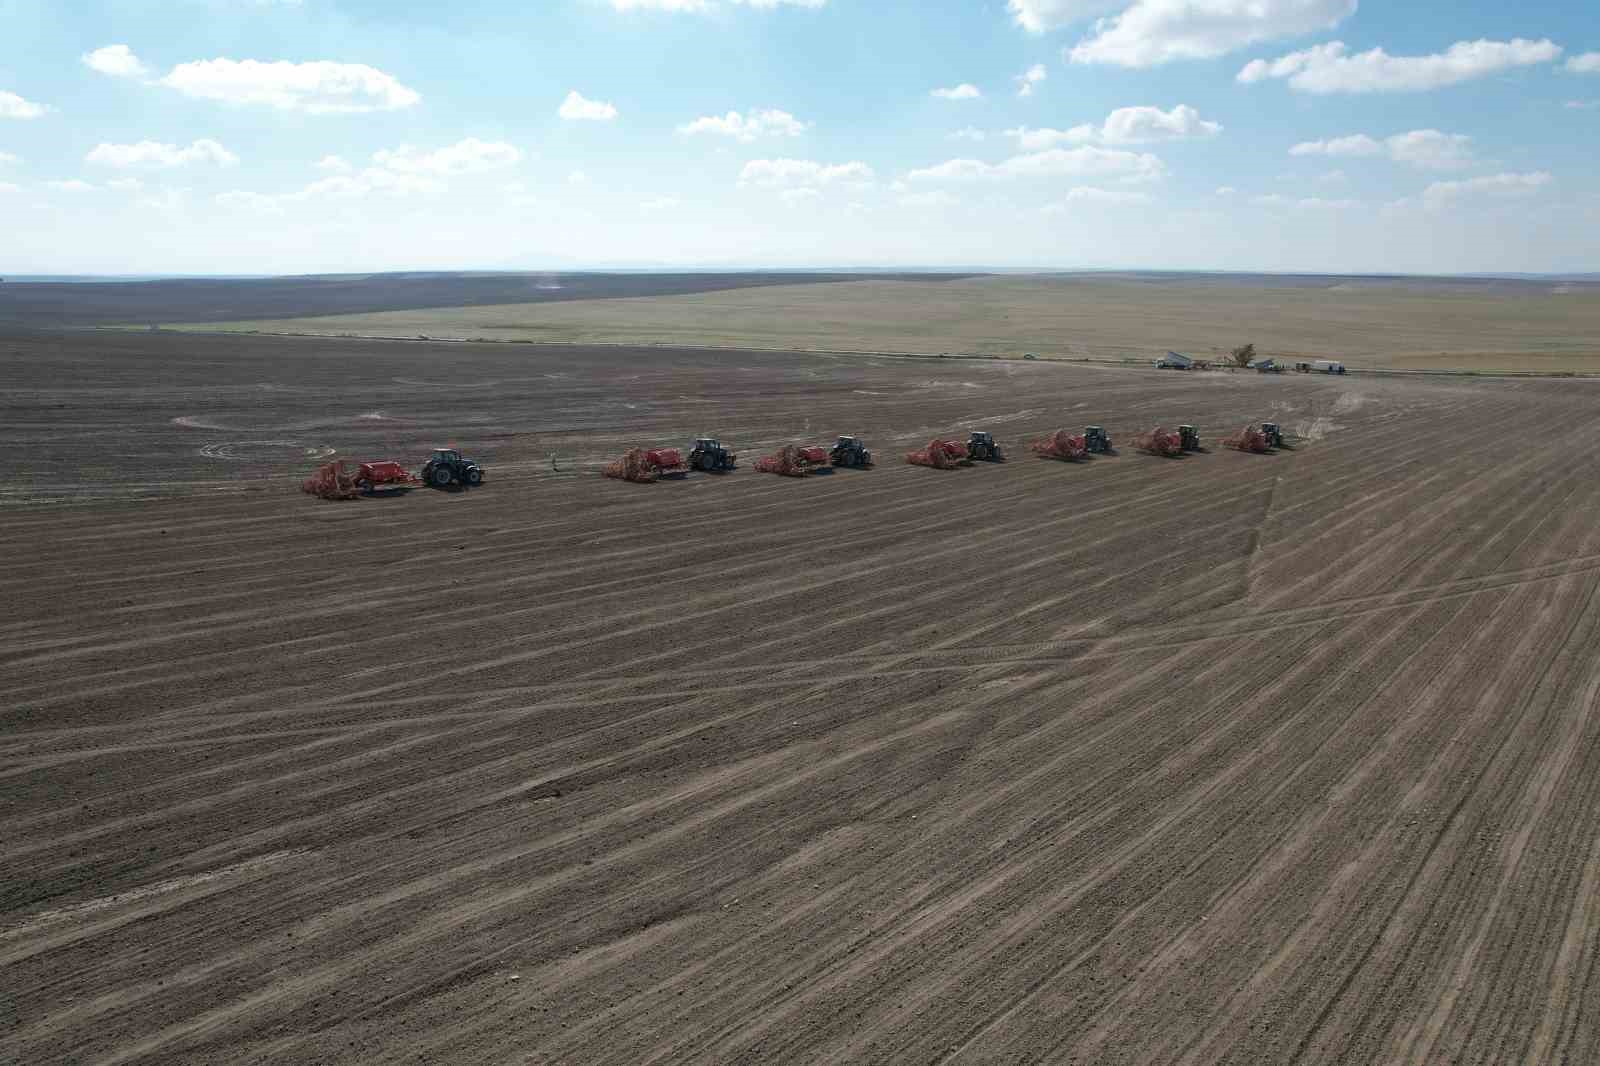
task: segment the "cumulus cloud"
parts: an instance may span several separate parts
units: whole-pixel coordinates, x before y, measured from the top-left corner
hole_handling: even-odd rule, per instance
[[[558,116],[567,121],[612,121],[618,116],[618,111],[611,103],[587,99],[574,89],[566,97],[558,109]]]
[[[80,57],[83,64],[100,73],[116,77],[142,77],[149,73],[148,67],[124,44],[114,44],[99,48]]]
[[[1061,28],[1086,19],[1115,12],[1128,6],[1128,0],[1007,0],[1007,8],[1017,25],[1031,33],[1038,34]]]
[[[1506,173],[1463,180],[1438,182],[1429,185],[1423,192],[1423,203],[1429,210],[1442,210],[1464,199],[1478,197],[1509,199],[1523,198],[1535,195],[1553,180],[1548,172],[1526,173]]]
[[[783,190],[779,195],[781,200],[793,207],[804,203],[813,202],[822,198],[819,190],[813,187],[802,187]]]
[[[367,65],[326,61],[299,62],[217,59],[178,64],[158,83],[193,98],[316,114],[355,113],[405,109],[418,103],[422,97],[388,74]]]
[[[948,100],[962,100],[977,99],[982,97],[982,92],[975,85],[968,83],[962,83],[953,87],[937,88],[931,91],[931,95],[936,98]]]
[[[7,165],[12,165],[21,162],[21,158],[15,154],[4,152],[0,152],[0,166]]]
[[[1045,81],[1048,76],[1047,68],[1042,64],[1035,64],[1022,74],[1015,78],[1018,84],[1018,96],[1024,98],[1032,96],[1037,85]]]
[[[777,109],[751,110],[747,115],[733,110],[722,116],[705,116],[679,127],[679,132],[689,135],[707,134],[730,137],[744,143],[750,143],[762,137],[798,136],[807,130],[811,124],[796,119],[791,113]]]
[[[672,210],[681,206],[681,200],[671,197],[660,197],[641,202],[640,209],[649,212],[662,212]]]
[[[131,144],[100,143],[85,156],[86,163],[123,169],[140,167],[155,168],[168,168],[207,163],[233,167],[239,163],[239,158],[215,140],[199,138],[186,147],[146,140]]]
[[[74,193],[85,193],[97,191],[97,187],[87,182],[77,179],[46,181],[46,187],[53,190]]]
[[[317,169],[332,173],[350,173],[354,168],[349,162],[340,156],[331,154],[324,157],[315,164]]]
[[[483,172],[515,165],[522,159],[522,151],[507,143],[482,141],[476,138],[468,138],[451,145],[428,152],[405,144],[395,149],[377,151],[372,158],[378,166],[397,173],[448,176]]]
[[[1425,91],[1448,86],[1514,68],[1550,62],[1558,58],[1563,50],[1549,40],[1532,41],[1519,38],[1508,41],[1477,40],[1457,42],[1444,52],[1417,56],[1391,56],[1381,48],[1351,55],[1343,42],[1335,41],[1286,55],[1272,61],[1254,60],[1239,71],[1236,80],[1249,85],[1271,79],[1286,80],[1293,90],[1317,94]]]
[[[29,101],[17,94],[6,91],[0,91],[0,118],[25,120],[39,118],[49,110],[46,106]]]
[[[1180,59],[1210,59],[1258,43],[1330,29],[1357,11],[1356,0],[1136,0],[1130,4],[1117,4],[1122,13],[1096,22],[1093,35],[1073,47],[1068,54],[1072,62],[1110,64],[1141,69]]]
[[[566,180],[569,185],[578,186],[589,185],[591,180],[587,174],[581,170],[573,170],[567,176]]]
[[[1566,70],[1573,73],[1600,73],[1600,52],[1589,52],[1569,58],[1564,66]]]
[[[789,187],[843,184],[862,184],[872,181],[875,175],[871,167],[859,161],[828,165],[814,161],[782,158],[753,160],[744,165],[738,180],[740,185],[770,187]]]
[[[1058,148],[1014,156],[995,165],[975,159],[953,159],[930,167],[913,170],[907,175],[910,181],[962,181],[1073,176],[1113,176],[1128,180],[1152,180],[1165,176],[1165,167],[1157,156],[1089,146],[1068,149]]]
[[[1215,195],[1224,197],[1234,195],[1238,192],[1235,187],[1223,185],[1218,187],[1215,191]]]
[[[1432,129],[1423,129],[1386,137],[1380,141],[1363,133],[1326,140],[1302,142],[1291,147],[1288,153],[1294,156],[1365,157],[1384,155],[1396,162],[1427,169],[1452,169],[1471,165],[1474,161],[1471,136],[1445,133]]]
[[[144,190],[144,182],[136,177],[110,179],[105,183],[108,188],[121,192],[138,192]]]
[[[1025,150],[1040,150],[1060,145],[1097,143],[1124,145],[1216,136],[1224,128],[1217,122],[1202,119],[1196,109],[1187,105],[1179,105],[1167,111],[1151,106],[1124,107],[1113,111],[1101,125],[1083,124],[1066,129],[1018,127],[1005,132],[1018,140],[1019,147]]]
[[[949,135],[950,139],[978,142],[986,140],[987,135],[983,130],[969,126],[962,129],[954,131]]]

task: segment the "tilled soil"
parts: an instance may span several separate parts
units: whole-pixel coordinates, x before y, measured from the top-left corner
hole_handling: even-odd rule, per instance
[[[0,652],[0,1059],[22,1062],[575,1062],[1586,1063],[1600,1058],[1600,536],[1600,486],[1585,457],[1598,420],[1588,382],[1411,381],[1112,371],[1028,363],[833,359],[772,353],[387,344],[153,336],[0,339],[4,446]],[[410,458],[445,434],[489,467],[485,488],[326,504],[295,491],[317,452]],[[1157,422],[1198,424],[1213,450],[1173,461],[1131,452],[1071,465],[1032,458],[1027,438],[1097,422],[1122,439]],[[741,471],[640,487],[594,473],[630,443],[681,445],[703,430],[742,451]],[[749,471],[757,452],[845,432],[866,436],[880,466],[788,480]],[[905,449],[990,428],[1012,460],[947,472],[903,465]],[[1217,448],[1224,432],[1272,416],[1303,440],[1273,455]]]

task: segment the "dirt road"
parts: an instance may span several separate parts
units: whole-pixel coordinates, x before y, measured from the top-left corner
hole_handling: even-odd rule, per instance
[[[113,343],[4,338],[0,431],[8,456],[39,455],[3,474],[0,648],[0,1058],[23,1062],[577,1062],[1584,1063],[1600,1057],[1600,526],[1600,486],[1586,457],[1597,426],[1589,383],[1332,379],[746,353],[405,345],[126,336]],[[679,444],[712,431],[743,453],[859,432],[885,462],[797,481],[741,471],[640,487],[593,475],[628,444]],[[292,491],[317,452],[410,454],[446,434],[489,467],[483,490],[331,504]],[[1310,439],[1274,456],[1220,450],[1171,461],[1130,453],[1073,465],[1024,458],[1029,436],[1096,421],[1120,438],[1154,423],[1196,422],[1208,439],[1271,416]],[[938,472],[896,461],[909,446],[990,428],[1015,455],[1009,464]]]

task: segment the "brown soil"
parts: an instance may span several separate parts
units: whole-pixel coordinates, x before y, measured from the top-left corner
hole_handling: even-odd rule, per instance
[[[1600,486],[1586,457],[1596,429],[1591,384],[1167,374],[1023,363],[129,335],[0,339],[4,615],[0,617],[0,1059],[21,1062],[984,1062],[1181,1063],[1594,1062],[1600,1046]],[[705,431],[745,454],[858,432],[881,458],[880,467],[790,480],[739,472],[639,486],[597,476],[628,444],[681,446]],[[408,458],[447,437],[487,464],[484,488],[327,504],[295,491],[318,451]],[[1120,455],[1072,465],[1023,457],[1031,435],[1098,422],[1121,440],[1156,423],[1196,422],[1207,439],[1271,417],[1310,438],[1279,454]],[[993,429],[1013,460],[943,472],[901,464],[901,451],[973,428]]]

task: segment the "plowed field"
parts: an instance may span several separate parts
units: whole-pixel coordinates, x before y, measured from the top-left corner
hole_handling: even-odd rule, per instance
[[[1600,1051],[1600,484],[1589,455],[1600,419],[1590,383],[1157,373],[1057,365],[712,352],[124,335],[2,338],[0,595],[0,1060],[33,1063],[404,1062],[1589,1063]],[[407,458],[448,440],[486,463],[484,488],[327,504],[295,491],[319,454]],[[1029,437],[1099,422],[1121,441],[1159,421],[1197,423],[1213,450],[1173,461],[1131,452],[1068,465],[1027,456]],[[706,431],[742,452],[739,472],[638,486],[594,474],[629,443],[681,445]],[[762,450],[861,433],[880,466],[788,480],[747,469]],[[993,430],[1012,461],[947,471],[904,466],[904,450],[978,427]],[[1214,443],[1237,425],[1273,417],[1302,439],[1275,455],[1240,455]]]

